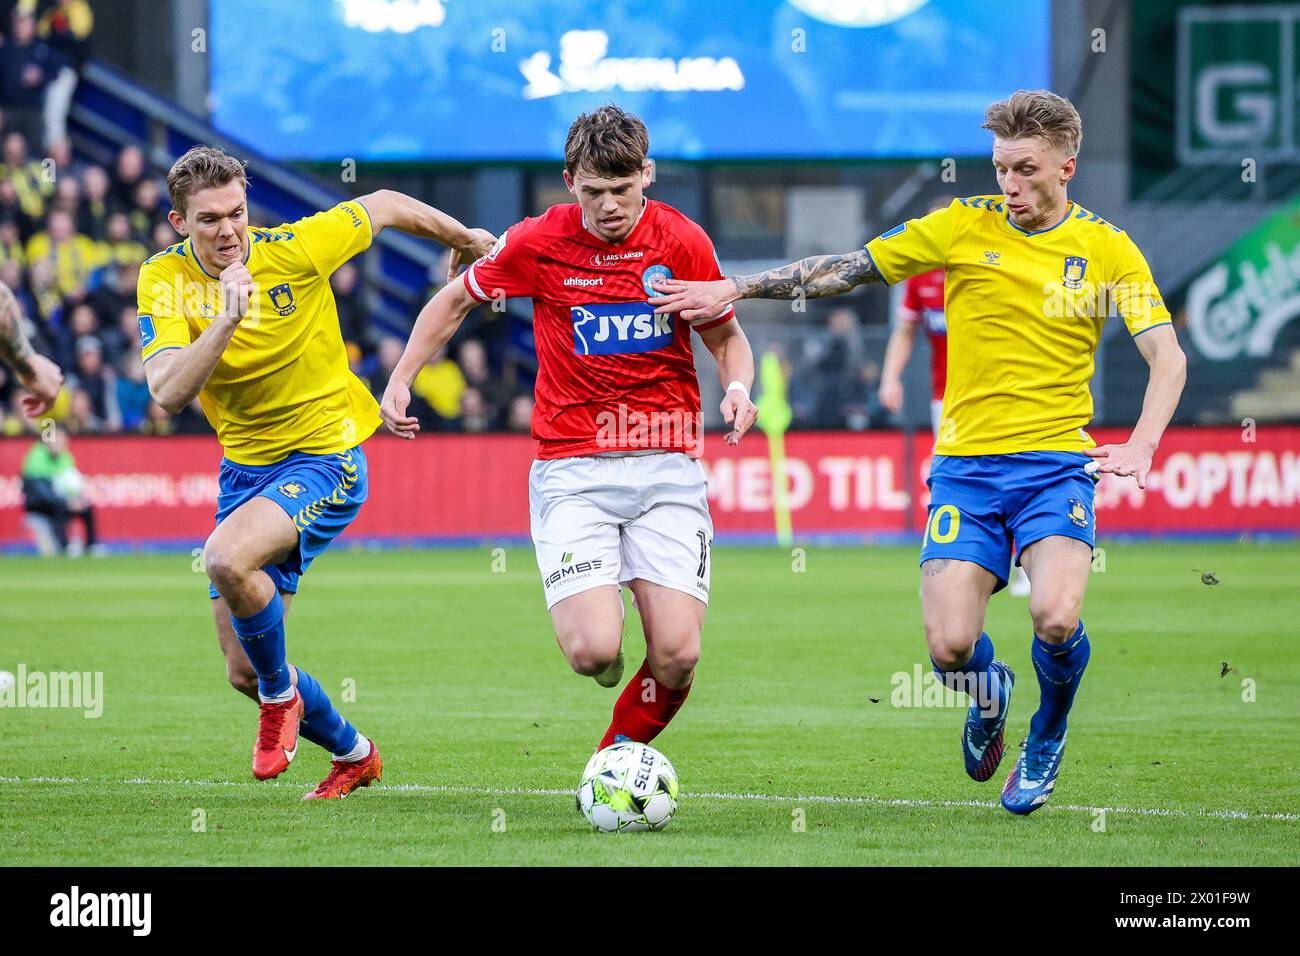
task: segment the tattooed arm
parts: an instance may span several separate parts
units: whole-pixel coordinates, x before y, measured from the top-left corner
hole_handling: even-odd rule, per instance
[[[814,256],[761,273],[706,282],[691,282],[679,280],[656,281],[653,286],[662,294],[649,300],[658,313],[676,312],[689,321],[716,316],[731,303],[742,298],[759,298],[785,300],[830,296],[843,294],[860,285],[883,280],[865,249],[846,254]]]
[[[49,410],[57,397],[62,381],[62,374],[53,362],[35,352],[26,336],[17,302],[10,288],[0,281],[0,360],[14,369],[19,381],[31,393],[22,397],[21,402],[26,416],[34,418]]]

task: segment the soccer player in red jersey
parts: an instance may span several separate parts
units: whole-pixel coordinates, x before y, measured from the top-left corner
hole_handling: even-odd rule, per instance
[[[943,269],[936,269],[908,278],[904,284],[904,292],[897,310],[897,320],[886,347],[879,391],[881,405],[895,415],[902,409],[903,399],[902,372],[911,356],[917,329],[923,324],[929,338],[931,358],[931,412],[932,428],[936,438],[939,433],[946,380],[947,354],[947,329],[944,308],[944,290],[945,274]],[[951,197],[944,197],[931,202],[929,212],[947,207],[951,202]]]
[[[411,382],[424,363],[445,345],[472,306],[513,296],[532,297],[539,368],[532,432],[540,445],[530,472],[530,524],[544,591],[560,648],[575,671],[612,687],[623,677],[621,585],[630,587],[646,633],[647,659],[619,697],[601,748],[624,738],[647,743],[663,730],[687,698],[697,661],[709,590],[712,526],[700,462],[700,396],[692,352],[692,325],[715,358],[725,394],[720,407],[733,445],[752,425],[758,413],[748,394],[755,373],[752,351],[731,307],[691,322],[655,312],[648,302],[654,278],[716,279],[722,277],[711,242],[702,229],[677,210],[642,196],[652,179],[648,134],[641,120],[610,104],[576,119],[566,138],[564,181],[578,203],[557,205],[504,231],[491,251],[438,293],[422,310],[381,402],[381,415],[391,432],[411,439],[419,429],[418,419],[407,415]]]

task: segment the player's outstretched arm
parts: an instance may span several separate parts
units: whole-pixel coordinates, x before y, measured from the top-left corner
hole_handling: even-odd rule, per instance
[[[719,377],[725,392],[720,408],[724,421],[733,427],[726,437],[727,444],[736,445],[754,423],[759,412],[749,393],[755,374],[754,356],[746,335],[737,320],[733,318],[721,325],[699,332],[701,338],[714,357],[717,365]]]
[[[904,393],[901,379],[902,373],[912,353],[919,323],[901,319],[896,322],[887,343],[882,368],[879,390],[879,395],[882,405],[890,412],[896,414],[902,408]]]
[[[448,281],[452,280],[463,265],[468,265],[487,253],[496,241],[494,236],[486,230],[466,227],[453,217],[412,197],[393,190],[383,189],[358,198],[370,214],[373,234],[377,235],[385,228],[390,226],[406,233],[434,240],[452,249],[453,253],[448,268]]]
[[[219,278],[222,289],[222,311],[195,340],[185,347],[158,352],[145,361],[146,381],[151,395],[161,408],[170,414],[177,414],[195,399],[209,378],[242,319],[247,315],[255,285],[244,262],[235,262],[223,270]]]
[[[419,430],[418,419],[407,414],[410,401],[410,386],[422,367],[440,350],[444,348],[466,315],[477,302],[469,293],[463,281],[453,281],[444,286],[423,308],[416,322],[403,354],[392,373],[381,402],[380,414],[388,430],[401,438],[413,439]]]
[[[1085,453],[1096,459],[1099,472],[1135,477],[1140,488],[1144,488],[1156,448],[1175,411],[1186,381],[1186,357],[1178,343],[1172,324],[1152,328],[1137,335],[1135,342],[1150,368],[1148,383],[1139,420],[1126,443],[1085,449]]]
[[[0,360],[13,369],[18,379],[29,393],[20,399],[25,414],[33,419],[48,411],[57,398],[63,379],[62,373],[53,361],[35,352],[24,331],[17,301],[8,285],[0,281]]]
[[[761,273],[705,282],[694,282],[672,279],[654,282],[654,288],[664,294],[649,300],[658,313],[677,312],[688,321],[718,314],[729,304],[741,298],[757,298],[785,300],[831,296],[845,293],[860,285],[882,280],[866,249],[845,254],[813,256]]]

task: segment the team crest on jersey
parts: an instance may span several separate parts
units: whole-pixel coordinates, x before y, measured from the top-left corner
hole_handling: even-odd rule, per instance
[[[1065,288],[1073,290],[1081,289],[1087,265],[1087,261],[1084,257],[1070,256],[1064,258],[1064,268],[1062,281]]]
[[[1086,507],[1079,499],[1072,498],[1068,500],[1070,505],[1069,517],[1073,524],[1081,528],[1086,528],[1088,525],[1088,513]]]
[[[674,338],[673,316],[669,314],[655,314],[652,306],[647,302],[595,303],[570,307],[574,333],[574,352],[579,355],[607,355],[652,352],[669,346]]]
[[[671,270],[666,265],[660,264],[653,264],[645,269],[642,276],[643,282],[643,286],[648,296],[657,296],[662,294],[652,287],[652,283],[657,279],[664,280],[669,280],[673,278]]]
[[[292,290],[289,284],[283,284],[271,288],[268,293],[272,304],[280,316],[287,316],[294,312],[297,307]]]
[[[299,497],[306,489],[301,483],[295,481],[291,481],[282,484],[277,487],[278,492],[288,498],[295,499]]]

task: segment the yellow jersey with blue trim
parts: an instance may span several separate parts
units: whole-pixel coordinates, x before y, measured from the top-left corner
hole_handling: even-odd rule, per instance
[[[295,222],[272,228],[249,227],[246,263],[255,287],[246,316],[240,322],[198,399],[229,460],[246,465],[271,465],[292,453],[331,454],[352,448],[371,435],[380,424],[378,404],[361,381],[350,371],[329,277],[343,262],[369,247],[373,236],[370,216],[362,203],[352,200]],[[142,355],[146,362],[163,352],[189,346],[222,311],[220,279],[204,271],[188,239],[151,256],[141,267],[137,292]]]
[[[1126,232],[1071,201],[1063,219],[1049,228],[1029,233],[1010,221],[1001,195],[957,198],[947,207],[901,224],[866,243],[866,249],[884,280],[890,284],[939,267],[945,269],[945,308],[948,336],[948,369],[936,454],[957,456],[1003,454],[1031,451],[1079,451],[1096,445],[1085,430],[1094,413],[1090,384],[1103,322],[1112,311],[1121,316],[1132,337],[1172,321],[1144,257]]]

